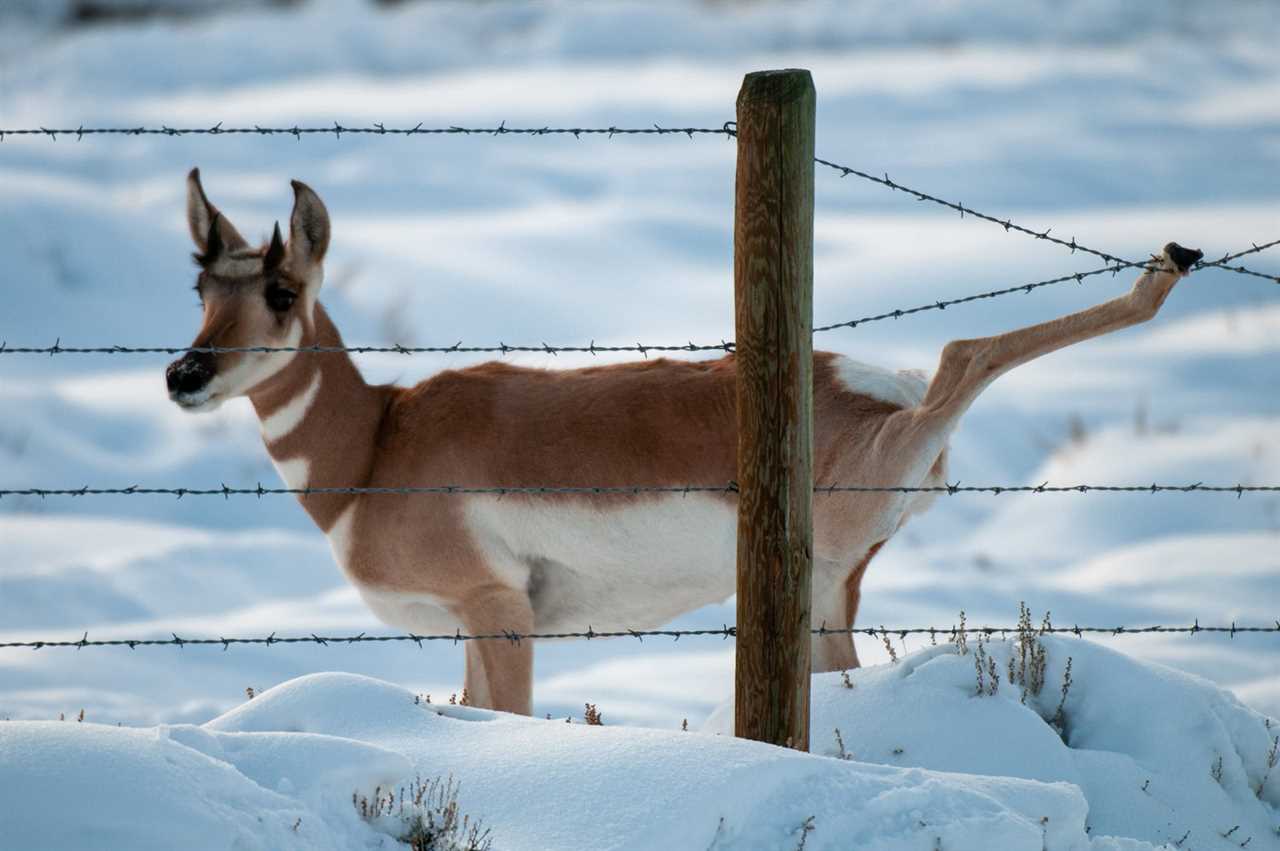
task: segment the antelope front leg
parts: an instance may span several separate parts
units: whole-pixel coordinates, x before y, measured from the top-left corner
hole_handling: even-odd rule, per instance
[[[465,686],[471,705],[530,716],[532,710],[533,644],[531,639],[513,640],[484,639],[467,642]],[[523,635],[533,632],[533,613],[526,593],[506,587],[490,587],[469,596],[457,614],[471,635],[487,635],[507,633]]]

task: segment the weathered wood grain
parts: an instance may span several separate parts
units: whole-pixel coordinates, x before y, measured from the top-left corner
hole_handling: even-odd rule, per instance
[[[738,519],[737,636],[735,735],[799,749],[808,750],[812,533],[812,340],[813,178],[815,90],[808,70],[752,72],[745,77],[737,102],[738,141],[735,198],[734,266],[736,310],[739,514]]]

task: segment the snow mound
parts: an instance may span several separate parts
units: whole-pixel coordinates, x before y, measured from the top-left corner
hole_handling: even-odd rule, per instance
[[[1078,788],[1011,777],[981,777],[849,762],[729,738],[634,728],[569,724],[417,701],[411,692],[366,677],[334,673],[308,676],[280,685],[207,724],[135,729],[62,722],[0,722],[0,785],[10,791],[0,804],[0,816],[13,847],[67,848],[306,849],[374,847],[386,839],[357,816],[350,796],[399,787],[416,778],[451,776],[460,783],[460,811],[485,820],[500,849],[736,849],[793,847],[805,832],[808,849],[910,849],[990,847],[1031,850],[1092,848],[1085,830],[1086,803]]]
[[[1219,847],[1219,837],[1229,829],[1236,845],[1253,836],[1248,848],[1280,848],[1280,766],[1274,765],[1280,724],[1244,706],[1234,695],[1203,679],[1153,663],[1136,660],[1086,640],[1044,635],[1037,640],[1047,653],[1043,689],[1036,696],[1009,682],[1009,658],[1021,672],[1018,642],[1011,639],[983,645],[1000,679],[993,695],[989,670],[984,662],[984,693],[978,696],[977,643],[972,637],[963,656],[951,645],[926,648],[901,658],[898,662],[849,672],[850,688],[838,672],[813,677],[811,743],[813,753],[936,770],[1067,783],[1079,788],[1088,802],[1089,835],[1185,847]],[[717,709],[706,730],[725,733],[732,725],[732,703]],[[1071,663],[1071,683],[1064,701],[1062,688],[1068,659]]]
[[[217,737],[196,727],[123,728],[63,722],[12,722],[0,724],[0,784],[5,790],[0,819],[4,827],[3,847],[15,849],[236,849],[268,851],[285,848],[347,849],[351,827],[336,833],[328,822],[342,801],[324,799],[323,792],[366,788],[379,780],[392,781],[408,770],[404,758],[358,742],[322,737],[269,735]],[[311,780],[300,791],[291,786],[280,772]]]

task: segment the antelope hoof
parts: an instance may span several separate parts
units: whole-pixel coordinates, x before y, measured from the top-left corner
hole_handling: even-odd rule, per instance
[[[1180,273],[1184,274],[1188,272],[1191,266],[1203,258],[1203,251],[1185,248],[1174,242],[1169,242],[1164,249],[1164,253],[1175,265]]]

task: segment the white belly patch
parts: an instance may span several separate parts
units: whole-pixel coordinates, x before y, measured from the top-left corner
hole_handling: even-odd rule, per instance
[[[728,598],[735,590],[736,536],[736,506],[708,496],[692,494],[640,500],[625,496],[600,497],[598,502],[553,503],[537,499],[479,497],[469,500],[464,515],[471,534],[492,568],[507,582],[528,586],[538,631],[575,631],[657,627],[684,612]]]

